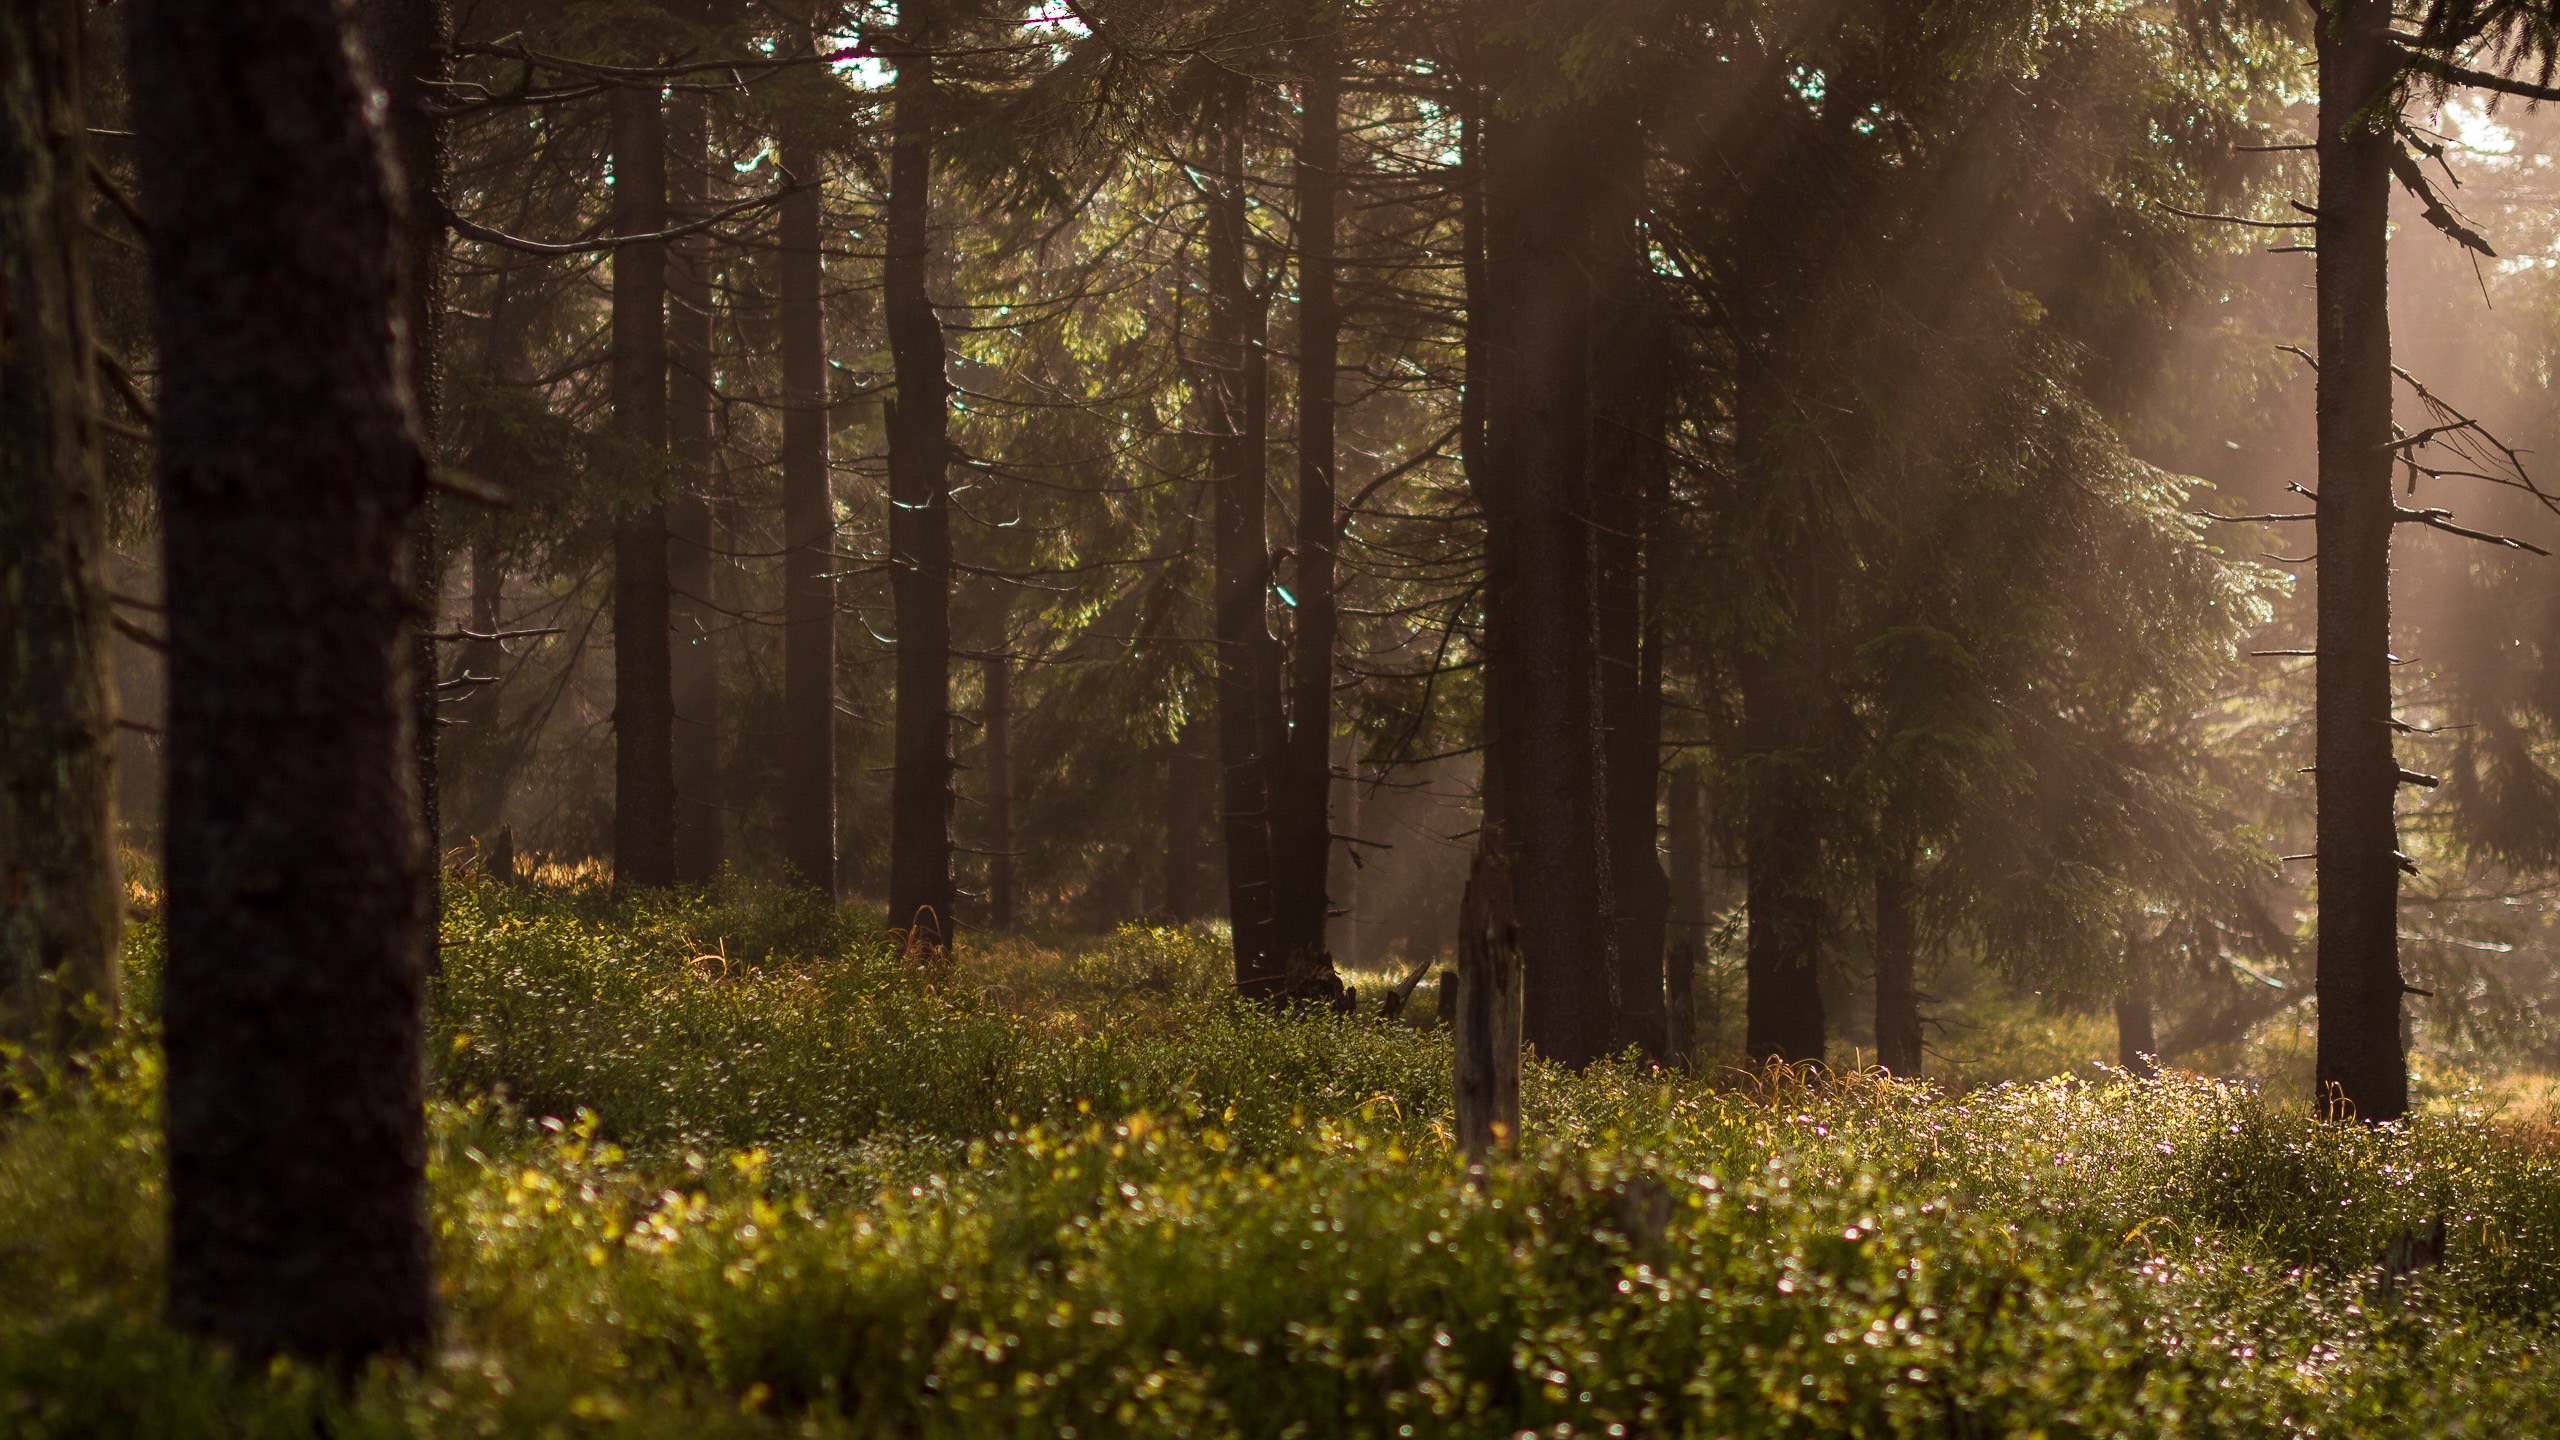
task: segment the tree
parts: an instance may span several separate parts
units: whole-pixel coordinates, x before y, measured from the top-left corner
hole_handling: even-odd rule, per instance
[[[277,0],[253,8],[139,0],[130,16],[132,102],[153,231],[152,284],[161,356],[159,477],[166,561],[170,684],[164,1014],[172,1317],[253,1357],[280,1350],[342,1364],[426,1349],[435,1320],[425,1211],[420,1002],[427,942],[421,903],[425,857],[415,784],[407,527],[428,479],[400,346],[399,241],[402,197],[344,0]]]
[[[783,167],[802,188],[782,198],[779,217],[780,365],[784,404],[781,443],[784,559],[781,848],[785,868],[798,883],[832,896],[837,886],[838,842],[836,807],[837,609],[837,521],[829,458],[831,414],[824,293],[825,273],[819,181],[823,159],[804,127],[785,130]]]
[[[946,38],[937,7],[910,0],[901,7],[895,47],[882,309],[896,369],[896,392],[890,412],[889,562],[896,624],[896,727],[891,826],[889,908],[890,922],[926,951],[946,948],[954,934],[952,699],[949,383],[943,327],[928,290],[937,114],[936,48]]]
[[[81,7],[72,0],[42,0],[0,13],[0,294],[7,297],[8,344],[0,347],[0,533],[12,537],[0,550],[0,1036],[42,1043],[60,1039],[85,998],[112,1010],[117,996],[121,887],[111,812],[113,705],[105,669],[109,607],[100,566],[104,540],[93,378],[103,355],[93,351],[84,234],[88,166],[81,69]]]
[[[615,767],[615,878],[618,886],[670,886],[677,880],[671,627],[667,509],[652,475],[638,503],[628,502],[614,521]],[[667,440],[666,242],[626,238],[613,252],[611,356],[614,424],[628,466],[644,470],[662,458]],[[615,86],[610,97],[615,178],[613,220],[618,237],[654,237],[666,228],[666,164],[663,108],[656,90],[635,82]]]

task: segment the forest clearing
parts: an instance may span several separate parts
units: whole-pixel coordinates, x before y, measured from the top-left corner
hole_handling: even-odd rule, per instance
[[[0,1436],[1489,1436],[2428,1436],[2560,1433],[2560,356],[2560,0],[8,0],[0,6]]]

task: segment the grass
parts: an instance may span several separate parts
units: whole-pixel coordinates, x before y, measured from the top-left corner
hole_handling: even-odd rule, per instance
[[[1447,1149],[1446,1045],[1431,1031],[1354,1017],[1282,1018],[1225,1001],[1206,936],[1132,929],[1094,947],[998,947],[927,978],[839,916],[751,888],[627,909],[597,891],[525,892],[458,890],[438,1003],[432,1192],[449,1342],[433,1364],[336,1391],[288,1368],[244,1374],[158,1325],[156,1057],[139,1032],[74,1078],[20,1068],[16,1114],[0,1123],[0,1432],[14,1436],[1438,1436],[2507,1435],[2560,1429],[2550,1316],[2560,1301],[2560,1146],[2549,1129],[2441,1110],[2391,1129],[2331,1128],[2228,1084],[2110,1079],[1992,1085],[1957,1096],[1867,1080],[1720,1087],[1617,1067],[1529,1076],[1525,1154],[1472,1177]],[[2443,1218],[2444,1262],[2396,1275],[2383,1256]]]

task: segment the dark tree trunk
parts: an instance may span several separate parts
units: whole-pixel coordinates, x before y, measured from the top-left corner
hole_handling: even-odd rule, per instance
[[[164,1011],[170,1309],[175,1322],[256,1357],[279,1350],[339,1363],[428,1349],[435,1319],[425,1207],[421,1041],[426,853],[417,811],[408,527],[426,476],[399,340],[400,189],[370,110],[346,7],[328,0],[273,0],[254,6],[135,0],[129,15],[131,94],[154,233],[153,281],[161,370],[159,471],[167,582],[169,694]]]
[[[1915,846],[1905,834],[1887,834],[1873,875],[1875,1040],[1878,1066],[1898,1078],[1918,1078],[1924,1066],[1923,1038],[1916,987],[1917,923],[1914,909],[1917,857]]]
[[[1338,64],[1331,7],[1319,0],[1301,51],[1301,130],[1294,167],[1298,202],[1298,497],[1286,746],[1273,783],[1274,948],[1286,964],[1305,967],[1325,951],[1331,840],[1333,661],[1337,633],[1335,473],[1337,357],[1341,319],[1336,293],[1336,194],[1341,161]]]
[[[917,49],[901,53],[892,93],[893,121],[882,304],[897,378],[889,421],[891,587],[896,627],[896,712],[890,858],[890,922],[924,950],[946,947],[952,935],[954,768],[951,751],[951,549],[948,496],[948,366],[943,328],[928,294],[935,61],[928,48],[936,39],[929,10],[911,0],[902,11],[903,40]]]
[[[2389,549],[2395,518],[2391,491],[2392,379],[2388,307],[2389,163],[2395,147],[2399,66],[2387,0],[2331,0],[2320,34],[2319,196],[2316,221],[2318,338],[2317,665],[2317,1104],[2373,1123],[2399,1119],[2407,1108],[2407,1069],[2401,1023],[2404,985],[2397,949],[2398,842],[2394,814],[2399,772],[2392,746],[2393,703],[2389,655]]]
[[[2129,916],[2124,926],[2125,946],[2124,972],[2115,1003],[2120,1067],[2137,1077],[2150,1078],[2156,1075],[2160,1047],[2155,1032],[2152,961],[2137,922]]]
[[[984,662],[983,721],[988,864],[987,895],[990,929],[1009,932],[1017,925],[1016,837],[1012,751],[1013,679],[1010,659],[1000,653]]]
[[[1243,98],[1240,90],[1229,100],[1219,140],[1219,167],[1209,215],[1210,375],[1218,724],[1227,894],[1238,989],[1249,997],[1268,998],[1287,985],[1286,958],[1276,947],[1273,874],[1272,778],[1281,750],[1279,649],[1268,628],[1265,596],[1269,586],[1265,491],[1266,365],[1261,304],[1248,287],[1245,270],[1246,202],[1241,134]]]
[[[1358,846],[1346,841],[1329,849],[1327,888],[1329,903],[1327,924],[1328,948],[1340,968],[1353,969],[1364,965],[1367,948],[1362,942],[1360,900],[1361,859]],[[1337,778],[1333,780],[1331,812],[1346,836],[1360,837],[1362,804],[1357,737],[1347,733],[1336,740],[1331,759]]]
[[[1695,771],[1684,767],[1671,773],[1665,792],[1668,899],[1666,920],[1675,940],[1702,946],[1714,911],[1709,896],[1710,867],[1708,790]]]
[[[1464,472],[1472,498],[1485,518],[1480,635],[1482,706],[1479,720],[1481,825],[1497,838],[1508,835],[1507,777],[1519,723],[1511,705],[1512,679],[1517,667],[1514,627],[1514,558],[1509,547],[1517,488],[1506,467],[1508,430],[1492,413],[1493,357],[1507,347],[1508,295],[1517,267],[1488,250],[1484,119],[1470,113],[1461,129],[1461,259],[1466,301],[1460,431]]]
[[[1218,859],[1219,770],[1215,736],[1208,724],[1196,716],[1187,719],[1166,755],[1165,856],[1164,918],[1176,923],[1200,920],[1212,915],[1217,907]]]
[[[121,888],[111,810],[114,712],[106,660],[109,645],[98,448],[93,418],[95,365],[83,228],[88,182],[81,51],[82,6],[74,0],[30,0],[0,8],[0,296],[5,296],[7,343],[0,347],[0,691],[0,1038],[46,1046],[71,1040],[83,998],[112,1011],[116,1001]]]
[[[1497,507],[1488,511],[1488,543],[1511,567],[1506,593],[1495,600],[1508,619],[1487,660],[1508,667],[1503,766],[1504,842],[1514,853],[1524,974],[1525,1037],[1549,1059],[1580,1066],[1607,1052],[1621,1000],[1611,924],[1612,879],[1604,832],[1606,776],[1598,665],[1596,532],[1589,522],[1588,445],[1593,189],[1585,113],[1556,108],[1487,122],[1485,136],[1487,282],[1496,312],[1486,370],[1488,445],[1494,453]]]
[[[1594,274],[1598,296],[1591,433],[1591,512],[1597,559],[1599,681],[1605,741],[1605,814],[1618,1000],[1612,1048],[1634,1045],[1659,1059],[1667,1044],[1663,966],[1668,886],[1659,855],[1662,633],[1652,573],[1657,563],[1667,471],[1664,437],[1671,398],[1670,357],[1659,319],[1667,308],[1647,284],[1635,226],[1642,150],[1631,123],[1604,131],[1611,167]]]
[[[453,808],[458,824],[487,850],[502,816],[511,771],[516,759],[502,734],[503,686],[494,682],[505,675],[507,655],[503,642],[493,639],[465,640],[455,673],[457,696],[442,707],[442,719],[453,731],[450,744],[440,750],[441,769],[456,802]],[[494,636],[503,623],[504,562],[494,531],[484,531],[472,545],[466,629],[480,636]]]
[[[410,382],[428,463],[439,463],[447,231],[442,210],[445,164],[444,126],[431,107],[445,98],[438,87],[448,72],[449,15],[443,0],[359,0],[359,20],[375,74],[388,93],[387,128],[395,160],[408,191],[399,244]],[[440,928],[443,787],[439,763],[440,733],[436,628],[442,600],[444,561],[437,502],[431,490],[411,517],[412,572],[421,622],[411,642],[417,712],[414,741],[421,816],[430,862],[426,875],[430,935]],[[430,949],[430,969],[440,968],[440,955]]]
[[[669,272],[669,444],[684,486],[668,503],[671,618],[672,765],[676,793],[675,846],[677,876],[685,884],[702,884],[716,877],[724,857],[724,799],[719,758],[719,637],[724,630],[714,605],[712,509],[708,498],[713,462],[718,398],[712,382],[714,317],[711,279],[714,263],[708,240],[696,239],[675,247]],[[708,112],[698,97],[677,100],[670,129],[669,178],[681,209],[675,220],[690,220],[707,211],[711,197]]]
[[[659,887],[676,883],[670,604],[666,505],[652,501],[625,504],[614,528],[614,598],[616,782],[615,884],[626,887]],[[665,244],[654,242],[619,246],[613,256],[611,367],[615,433],[636,460],[663,453],[667,437],[667,333],[665,319]],[[653,234],[666,228],[663,115],[656,93],[628,87],[612,90],[615,234]]]
[[[1789,488],[1771,501],[1771,531],[1762,556],[1776,614],[1766,635],[1736,658],[1741,703],[1741,792],[1747,919],[1745,1053],[1750,1062],[1821,1063],[1825,1054],[1826,1017],[1818,980],[1819,951],[1826,919],[1821,753],[1815,733],[1824,615],[1810,557],[1811,504],[1791,477],[1776,436],[1785,425],[1774,358],[1764,352],[1747,360],[1736,397],[1739,468],[1755,485]]]
[[[835,521],[830,474],[830,393],[826,365],[820,195],[812,188],[787,196],[779,206],[780,341],[784,398],[782,461],[785,638],[782,753],[781,842],[785,866],[799,884],[834,896],[837,882],[836,651]],[[824,162],[813,146],[790,142],[784,152],[784,169],[804,180],[816,180]]]

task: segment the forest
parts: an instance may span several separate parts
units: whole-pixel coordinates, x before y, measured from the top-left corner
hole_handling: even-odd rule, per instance
[[[2558,0],[0,0],[0,1436],[85,1437],[2288,1437],[2560,1434],[2560,118]]]

